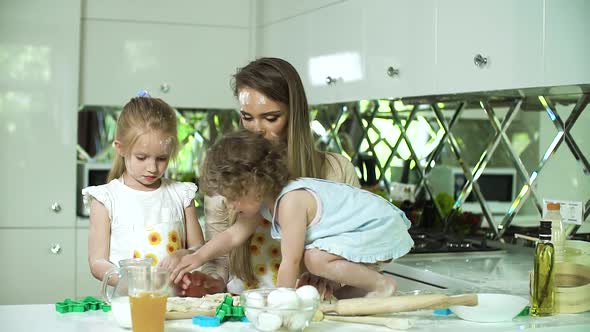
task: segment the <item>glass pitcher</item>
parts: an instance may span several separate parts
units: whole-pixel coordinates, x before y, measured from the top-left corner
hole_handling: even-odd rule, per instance
[[[131,328],[131,315],[128,288],[128,275],[130,267],[142,267],[149,268],[152,264],[152,258],[133,258],[119,261],[119,268],[114,268],[108,271],[103,278],[101,295],[106,302],[111,304],[111,308],[112,314],[116,322],[122,327],[127,328]],[[118,279],[116,284],[113,288],[108,285],[109,280],[116,275]]]
[[[170,271],[164,268],[152,267],[134,266],[128,268],[128,284],[132,326],[133,332],[163,332],[166,310],[167,298],[169,294],[170,284]]]

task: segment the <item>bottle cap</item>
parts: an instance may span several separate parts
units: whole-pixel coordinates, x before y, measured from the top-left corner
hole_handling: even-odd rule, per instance
[[[548,203],[547,205],[547,209],[550,210],[560,210],[560,203]]]

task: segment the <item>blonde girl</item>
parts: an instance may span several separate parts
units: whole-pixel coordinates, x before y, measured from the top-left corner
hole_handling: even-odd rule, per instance
[[[85,199],[90,205],[90,216],[88,246],[88,260],[91,272],[95,278],[102,280],[106,271],[118,265],[119,260],[133,258],[152,258],[152,264],[168,267],[177,263],[181,256],[189,252],[186,248],[200,246],[204,242],[194,203],[194,199],[197,188],[194,183],[183,183],[170,180],[164,177],[169,161],[175,158],[178,150],[177,129],[175,111],[161,99],[144,96],[132,98],[124,107],[118,119],[114,144],[116,155],[105,185],[88,187],[82,190]]]

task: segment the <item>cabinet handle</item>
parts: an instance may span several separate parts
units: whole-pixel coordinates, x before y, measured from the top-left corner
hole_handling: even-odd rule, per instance
[[[62,209],[59,203],[55,202],[51,205],[52,212],[53,210],[55,213],[59,213]]]
[[[482,68],[487,65],[488,61],[488,58],[481,55],[482,54],[476,54],[473,60],[475,65],[480,68]]]
[[[398,76],[399,74],[399,69],[393,68],[395,67],[390,66],[387,70],[387,75],[390,77]]]
[[[167,83],[162,83],[160,86],[160,90],[164,93],[168,93],[170,90],[170,85]]]
[[[327,86],[328,85],[332,85],[337,83],[337,78],[331,77],[332,76],[327,76],[325,81],[326,81]]]
[[[50,253],[57,255],[61,254],[62,248],[60,244],[58,243],[54,243],[56,244],[52,244],[50,248]]]

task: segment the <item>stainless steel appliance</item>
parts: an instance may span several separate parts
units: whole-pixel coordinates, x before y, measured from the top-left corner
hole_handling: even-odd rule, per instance
[[[487,167],[480,176],[477,182],[492,214],[504,215],[509,209],[516,195],[516,169],[507,167]],[[445,192],[451,195],[456,200],[467,181],[462,169],[458,167],[436,166],[431,170],[428,180],[435,196],[441,192]],[[481,207],[475,196],[472,192],[467,198],[461,207],[463,212],[481,213]]]
[[[90,186],[95,186],[105,184],[107,180],[108,173],[111,167],[110,163],[79,162],[78,162],[77,167],[77,191],[76,195],[77,199],[77,214],[80,216],[89,217],[89,210],[88,206],[85,206],[81,192],[83,188]]]

